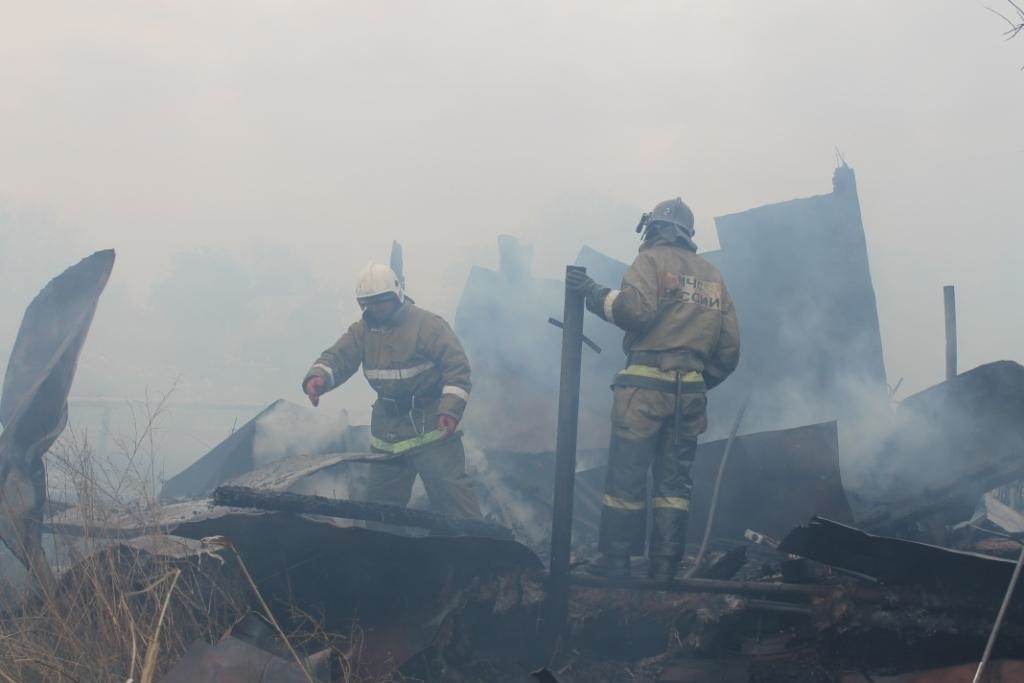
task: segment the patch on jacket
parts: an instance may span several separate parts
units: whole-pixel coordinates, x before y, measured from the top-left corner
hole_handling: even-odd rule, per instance
[[[682,303],[692,303],[709,310],[722,311],[722,284],[718,282],[705,281],[691,276],[680,275],[672,273],[666,273],[661,276],[661,286],[666,297],[678,300]]]

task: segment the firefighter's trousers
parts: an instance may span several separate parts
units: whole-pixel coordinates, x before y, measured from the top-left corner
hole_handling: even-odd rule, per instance
[[[433,511],[457,517],[478,519],[482,517],[478,502],[465,469],[465,452],[460,434],[456,435],[417,451],[382,462],[371,464],[367,496],[368,501],[400,506],[408,505],[417,473],[422,480]]]
[[[653,525],[648,556],[681,559],[684,551],[692,485],[690,470],[696,453],[697,437],[706,427],[706,398],[704,393],[683,394],[679,399],[682,403],[677,422],[676,395],[651,389],[617,386],[614,390],[612,433],[602,509],[599,550],[609,556],[643,555],[647,515],[647,478],[649,469],[653,474],[652,509]]]

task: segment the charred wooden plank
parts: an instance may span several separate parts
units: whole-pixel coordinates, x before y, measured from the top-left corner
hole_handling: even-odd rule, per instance
[[[336,499],[286,492],[265,491],[239,486],[220,486],[213,492],[214,505],[242,508],[252,508],[301,514],[317,514],[341,518],[361,520],[424,529],[440,534],[458,536],[474,536],[511,540],[513,535],[509,529],[487,521],[457,518],[431,512],[376,503]]]
[[[883,602],[886,598],[885,592],[874,588],[853,586],[792,584],[750,581],[738,581],[707,579],[677,579],[670,583],[642,579],[616,580],[578,575],[572,575],[571,585],[582,587],[615,588],[642,591],[661,591],[673,593],[706,593],[804,598],[829,597],[844,593],[851,597],[867,602]]]

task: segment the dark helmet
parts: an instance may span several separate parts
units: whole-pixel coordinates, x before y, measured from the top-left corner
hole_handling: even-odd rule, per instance
[[[646,236],[651,228],[664,226],[674,226],[680,234],[680,237],[692,238],[695,232],[694,227],[694,216],[689,207],[678,197],[673,199],[662,201],[650,212],[643,214],[636,229],[638,233],[643,232]]]

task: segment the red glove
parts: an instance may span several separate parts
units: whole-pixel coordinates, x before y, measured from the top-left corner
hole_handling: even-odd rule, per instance
[[[458,420],[450,415],[444,414],[438,415],[437,428],[440,431],[445,432],[446,436],[452,434],[455,430],[458,424]]]
[[[313,406],[318,406],[320,396],[322,392],[325,382],[324,378],[315,374],[307,380],[304,386],[304,390]]]

